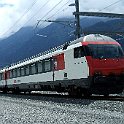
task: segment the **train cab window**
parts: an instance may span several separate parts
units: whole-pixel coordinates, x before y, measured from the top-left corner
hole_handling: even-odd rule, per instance
[[[20,68],[18,68],[17,71],[17,75],[18,77],[21,76]]]
[[[120,58],[124,56],[123,49],[122,51],[121,47],[115,44],[92,44],[88,45],[88,46],[92,52],[92,54],[93,58],[97,59],[97,58],[101,59],[110,58]]]
[[[27,76],[28,75],[30,74],[30,66],[28,64],[25,68],[25,72]]]
[[[45,65],[44,63],[45,68],[45,72],[47,72],[51,70],[51,63],[50,59],[46,60],[45,61]]]
[[[41,73],[43,71],[42,62],[43,61],[39,61],[37,64],[38,69],[38,73]]]
[[[23,67],[21,67],[21,76],[24,76],[25,74],[25,68]]]
[[[32,74],[36,74],[36,64],[35,63],[31,64],[30,70],[31,68],[30,73]]]
[[[81,46],[82,47],[74,48],[74,58],[79,58],[84,57],[85,53],[84,55],[84,48]]]

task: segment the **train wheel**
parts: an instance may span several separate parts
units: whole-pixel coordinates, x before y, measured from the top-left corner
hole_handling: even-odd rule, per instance
[[[68,93],[70,97],[76,96],[75,95],[74,91],[71,90],[73,89],[69,89]]]
[[[13,94],[19,94],[20,92],[19,87],[15,87],[12,91]]]
[[[86,97],[90,97],[92,95],[88,90],[84,90],[83,94],[85,98]]]
[[[82,92],[81,88],[70,87],[68,91],[69,96],[74,97],[79,97],[77,98],[82,97]]]
[[[78,98],[82,97],[82,92],[81,88],[77,88],[77,97],[80,97]]]
[[[107,93],[103,95],[105,96],[103,97],[108,97],[110,95]]]
[[[7,93],[8,89],[8,87],[6,86],[4,87],[3,87],[2,91],[3,93]]]
[[[7,93],[7,90],[5,89],[3,89],[3,93]]]
[[[31,94],[31,91],[28,91],[28,94]]]

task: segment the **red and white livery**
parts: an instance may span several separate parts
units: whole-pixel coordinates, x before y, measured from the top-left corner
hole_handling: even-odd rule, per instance
[[[92,34],[80,38],[75,40],[60,47],[47,51],[39,56],[32,58],[16,64],[10,66],[0,70],[0,89],[5,92],[9,91],[18,92],[45,91],[50,91],[67,92],[71,95],[80,95],[85,94],[83,95],[100,94],[107,95],[115,93],[121,93],[124,88],[124,54],[120,44],[113,39],[109,37],[103,35],[97,34]]]

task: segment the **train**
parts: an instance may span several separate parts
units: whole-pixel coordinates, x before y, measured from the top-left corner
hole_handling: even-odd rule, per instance
[[[18,93],[22,92],[43,91],[55,91],[60,93],[63,92],[67,92],[71,96],[89,96],[93,94],[96,94],[108,96],[110,94],[115,94],[122,93],[124,88],[124,53],[120,44],[115,40],[108,36],[103,35],[99,34],[90,34],[79,38],[73,41],[67,42],[65,44],[39,54],[39,55],[33,57],[6,67],[0,70],[0,91],[5,92],[9,92]]]

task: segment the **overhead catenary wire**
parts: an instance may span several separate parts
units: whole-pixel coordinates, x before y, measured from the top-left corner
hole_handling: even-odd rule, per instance
[[[43,6],[41,8],[40,6],[40,10],[39,8],[37,12],[35,12],[35,14],[29,19],[28,20],[23,26],[27,23],[33,18],[35,17],[33,16],[36,16],[40,11],[42,9],[48,4],[49,1],[50,3],[50,0],[47,0]],[[54,9],[60,4],[63,0],[61,1],[55,5],[52,9],[47,12],[42,18],[46,18],[44,17],[46,16]],[[36,32],[35,31],[38,25],[40,21],[38,21],[38,24],[37,23],[34,29],[34,34],[31,39],[33,39],[33,38],[36,34]],[[65,6],[67,4],[66,2]],[[69,1],[70,1],[71,0],[69,0]],[[61,6],[61,8],[62,8],[62,7]],[[34,27],[34,26],[33,25],[33,27]]]
[[[35,13],[22,25],[24,26],[26,24],[38,14],[40,13],[40,10],[44,8],[50,1],[51,0],[47,0]]]
[[[99,12],[100,12],[112,6],[117,4],[123,0],[119,0],[109,5],[98,11]],[[120,34],[115,34],[118,35]],[[123,36],[123,38],[124,38],[124,37]],[[122,39],[122,38],[121,37],[121,39]],[[116,40],[117,40],[117,39],[116,38]],[[120,40],[120,39],[119,38],[119,40]]]
[[[65,26],[68,26],[72,28],[71,24],[72,22],[72,21],[63,21],[59,20],[61,21],[57,20],[59,21],[50,20],[50,18],[54,17],[56,15],[62,11],[63,11],[68,8],[70,8],[65,6],[72,0],[68,0],[67,2],[60,7],[59,8],[54,14],[50,16],[46,19],[45,20],[41,20],[41,21],[48,22],[53,22],[61,24]],[[40,21],[39,19],[37,24],[36,28],[37,27]],[[63,8],[65,9],[62,9]],[[73,22],[74,23],[74,20]],[[65,23],[65,24],[64,25],[64,23]],[[66,23],[67,23],[67,24],[66,25]]]
[[[122,1],[123,0],[119,0],[109,5],[98,11],[99,12],[104,10],[118,3]]]
[[[47,18],[47,20],[53,17],[59,13],[60,11],[64,11],[61,9],[68,4],[71,0],[69,0],[59,8],[54,14]],[[68,7],[67,6],[67,8],[68,8]]]
[[[98,11],[100,11],[104,10],[120,2],[121,1],[123,0],[119,0],[113,3],[108,6],[107,6],[102,9]],[[62,9],[59,9],[59,10],[47,19],[48,20],[49,19],[58,13],[60,13],[58,12]],[[70,0],[67,2],[68,3]],[[62,7],[63,7],[63,6],[62,5]],[[38,23],[39,23],[39,22],[38,21]]]
[[[47,16],[49,13],[50,12],[58,6],[63,0],[61,1],[57,4],[46,14],[44,14],[46,15],[40,19],[41,20],[36,20],[38,21],[34,29],[34,31],[35,33],[33,34],[36,34],[36,30],[39,25],[39,24],[41,25],[40,26],[45,22],[54,22],[56,21],[49,21],[49,19],[53,17],[62,11],[63,11],[69,8],[69,6],[67,7],[66,6],[71,0],[69,0],[64,4],[60,7],[59,8],[55,13],[46,19],[43,20],[43,18],[45,18],[45,16]],[[72,21],[66,21],[65,22],[70,24],[64,24],[60,22],[56,22],[58,23],[62,24],[62,25],[71,27],[72,28],[71,24],[70,23],[72,23]],[[40,24],[40,23],[41,21],[42,23]],[[40,29],[37,31],[38,32]],[[65,7],[66,7],[65,9],[64,6]],[[63,7],[64,9],[62,9]],[[63,20],[63,22],[64,22],[64,21]],[[74,20],[73,22],[74,23]]]
[[[34,1],[31,5],[19,18],[20,19],[17,19],[15,23],[6,31],[1,35],[4,35],[13,28],[16,27],[14,26],[18,24],[16,23],[19,23],[22,19],[32,8],[37,2],[38,0],[35,1],[35,0]]]
[[[39,0],[35,1],[31,4],[31,5],[19,18],[9,29],[2,34],[0,35],[4,35],[8,33],[6,32],[10,32],[22,19],[32,8],[37,2]],[[41,7],[40,8],[33,16],[30,16],[32,17],[27,20],[29,21],[26,21],[26,23],[24,23],[22,27],[32,19],[33,17],[34,19],[34,15],[35,16],[39,13],[41,9],[45,7],[48,3],[49,2],[51,1],[49,0],[47,0],[43,6]],[[60,4],[63,0],[60,1],[60,2],[53,7],[50,11],[45,14],[42,18],[46,18],[44,17],[47,16],[54,8]],[[69,1],[70,1],[71,0],[69,0]],[[66,5],[66,4],[65,3],[65,5]]]
[[[43,17],[38,20],[38,24],[36,26],[34,30],[36,30],[36,29],[40,22],[40,20],[42,20],[50,13],[64,0],[61,0],[51,8]],[[43,23],[40,24],[40,25],[41,26]]]
[[[122,1],[123,0],[119,0],[115,2],[101,9],[96,12],[97,13],[98,11],[98,13],[114,5]]]
[[[102,9],[98,11],[100,11],[104,10],[120,2],[121,1],[123,0],[119,0],[113,3],[108,6],[107,6]],[[62,9],[58,10],[58,12],[55,12],[54,14],[47,18],[48,19],[52,18],[54,16],[59,13],[60,10],[61,10]],[[39,25],[40,21],[38,21],[37,26]],[[68,2],[67,1],[67,3],[68,3]],[[63,7],[63,6],[62,5],[62,7]],[[42,22],[42,24],[43,24],[43,23]]]
[[[17,22],[18,24],[21,20],[26,14],[27,13],[31,10],[31,9],[37,2],[38,1],[34,1],[31,6],[27,9],[17,21],[5,32],[1,35],[3,35],[7,33],[9,31],[15,27],[16,24],[17,26]],[[64,6],[65,5],[69,3],[71,1],[69,0],[61,7],[60,8],[60,9],[54,13],[54,14],[49,17],[48,18],[48,19],[53,17],[59,13],[60,11],[64,11],[62,9]],[[34,15],[29,19],[28,18],[28,22],[27,20],[26,23],[25,22],[23,26],[31,20],[31,19],[35,17],[34,16],[36,16],[39,12],[39,10],[43,8],[45,5],[46,4],[51,0],[49,0],[37,11],[38,12],[34,14],[36,15]],[[98,11],[101,11],[110,7],[120,2],[121,1],[123,0],[119,0],[113,3],[108,6],[107,6],[100,10]],[[42,18],[46,18],[44,17],[47,16],[52,10],[52,9],[57,8],[55,7],[59,5],[58,4],[59,4],[64,0],[61,0],[59,3],[54,6],[50,11],[45,14]],[[67,8],[68,8],[68,7],[67,6]]]
[[[49,16],[49,12],[50,13],[63,1],[65,0],[61,0],[51,8],[42,18],[39,18],[41,19],[36,21],[38,21],[34,29],[34,34],[31,39],[33,39],[36,34],[37,36],[37,33],[40,29],[37,31],[36,30],[39,25],[39,24],[48,14]],[[40,24],[40,25],[41,26],[43,23]],[[67,1],[69,2],[71,0]],[[65,6],[67,3],[66,1],[66,3]],[[40,35],[39,33],[38,35]],[[45,21],[44,20],[44,22],[45,22]]]

